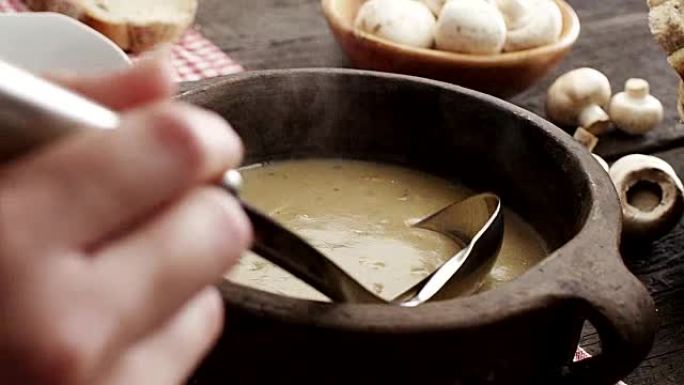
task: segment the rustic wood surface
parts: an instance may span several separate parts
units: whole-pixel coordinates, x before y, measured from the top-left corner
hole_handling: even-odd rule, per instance
[[[515,97],[511,101],[543,116],[544,93],[551,81],[562,72],[580,66],[591,66],[601,70],[607,74],[615,90],[621,89],[628,77],[643,77],[651,82],[653,94],[661,99],[666,109],[666,120],[657,130],[640,139],[614,134],[602,139],[597,152],[610,159],[632,152],[653,153],[671,162],[680,175],[684,175],[684,147],[684,127],[678,121],[675,107],[678,78],[665,62],[665,56],[648,32],[646,0],[569,0],[577,11],[582,23],[582,34],[571,55],[557,70],[531,89]],[[198,23],[204,34],[215,42],[248,70],[303,67],[350,67],[349,63],[334,41],[321,14],[319,0],[201,0]],[[627,266],[648,286],[656,301],[661,324],[653,350],[649,357],[626,381],[631,385],[684,385],[684,249],[684,222],[669,235],[651,246],[624,251]],[[589,330],[582,340],[595,353],[598,345],[597,336]],[[183,84],[183,90],[199,86],[202,82]]]

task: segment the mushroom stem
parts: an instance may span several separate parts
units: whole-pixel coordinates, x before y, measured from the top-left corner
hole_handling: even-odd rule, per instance
[[[598,137],[597,137],[588,131],[581,127],[578,127],[575,132],[574,139],[584,146],[589,152],[593,152],[594,149],[598,143]]]
[[[599,105],[591,104],[584,108],[580,113],[578,119],[579,125],[594,135],[600,135],[608,131],[610,124],[610,118],[608,115]]]
[[[649,95],[650,91],[650,87],[648,82],[642,79],[632,78],[634,79],[629,79],[626,83],[625,87],[625,91],[630,97],[642,99]]]

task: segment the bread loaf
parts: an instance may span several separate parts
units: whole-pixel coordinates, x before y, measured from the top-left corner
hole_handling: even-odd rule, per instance
[[[160,44],[174,42],[193,23],[197,7],[197,0],[48,0],[25,0],[31,10],[42,11],[59,12],[82,21],[105,35],[126,51],[139,52],[152,48]]]
[[[677,105],[678,111],[681,119],[684,121],[684,81],[680,81],[679,88],[679,97]]]
[[[684,0],[648,0],[648,4],[650,9],[649,16],[649,24],[651,31],[658,42],[668,54],[668,61],[677,72],[683,80],[684,78]],[[680,82],[680,87],[678,107],[680,116],[684,121],[684,86]]]

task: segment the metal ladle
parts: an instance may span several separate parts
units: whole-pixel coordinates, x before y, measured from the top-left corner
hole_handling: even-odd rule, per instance
[[[434,231],[443,234],[463,246],[463,249],[445,262],[433,273],[405,292],[396,297],[391,303],[407,307],[416,307],[436,297],[447,298],[468,293],[479,286],[489,273],[495,262],[502,244],[504,224],[502,206],[500,200],[496,195],[487,193],[473,196],[463,201],[454,203],[426,218],[415,223],[413,227]],[[244,205],[255,230],[255,241],[253,251],[284,269],[336,302],[388,303],[363,286],[328,258],[297,235],[283,228],[267,216]]]
[[[115,130],[120,124],[119,114],[70,91],[0,60],[0,145],[0,162],[8,161],[63,136],[90,129]],[[483,194],[449,206],[413,226],[443,233],[465,246],[435,272],[392,302],[404,306],[418,306],[443,291],[459,293],[481,282],[489,272],[498,254],[503,239],[503,223],[501,203],[495,195]],[[336,302],[388,303],[362,285],[307,242],[246,203],[241,202],[254,228],[255,239],[253,251],[291,273]],[[237,171],[231,170],[224,175],[220,185],[234,195],[238,194],[241,178]]]

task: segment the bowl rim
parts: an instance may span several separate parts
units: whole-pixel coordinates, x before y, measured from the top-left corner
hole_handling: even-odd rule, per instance
[[[580,34],[581,28],[579,18],[573,8],[563,0],[553,0],[559,5],[564,23],[563,29],[560,39],[555,43],[525,50],[506,52],[490,55],[468,54],[458,53],[430,48],[420,48],[399,44],[373,35],[355,28],[344,20],[335,9],[334,3],[349,0],[321,0],[323,14],[334,31],[352,35],[359,40],[366,41],[377,46],[387,49],[391,49],[401,54],[428,58],[439,61],[484,66],[512,65],[530,60],[530,58],[547,55],[568,49],[576,42]]]
[[[576,301],[576,290],[591,290],[592,281],[582,280],[582,272],[592,271],[598,266],[609,266],[619,278],[628,273],[622,262],[618,247],[620,237],[622,212],[616,191],[606,172],[586,149],[559,128],[533,113],[496,97],[446,82],[407,75],[352,69],[324,68],[301,68],[254,71],[231,75],[205,86],[184,93],[180,96],[192,102],[193,96],[201,97],[212,90],[234,86],[254,79],[297,74],[308,74],[381,78],[393,81],[407,81],[439,88],[447,92],[461,93],[496,107],[506,109],[552,138],[567,153],[567,161],[576,165],[589,189],[590,207],[582,225],[575,236],[521,276],[497,288],[470,296],[424,304],[418,310],[389,305],[319,302],[283,296],[232,283],[225,279],[217,285],[230,312],[231,306],[253,314],[267,315],[271,318],[292,324],[358,332],[417,333],[431,331],[477,328],[556,304],[561,300]],[[570,263],[574,269],[567,269]]]

